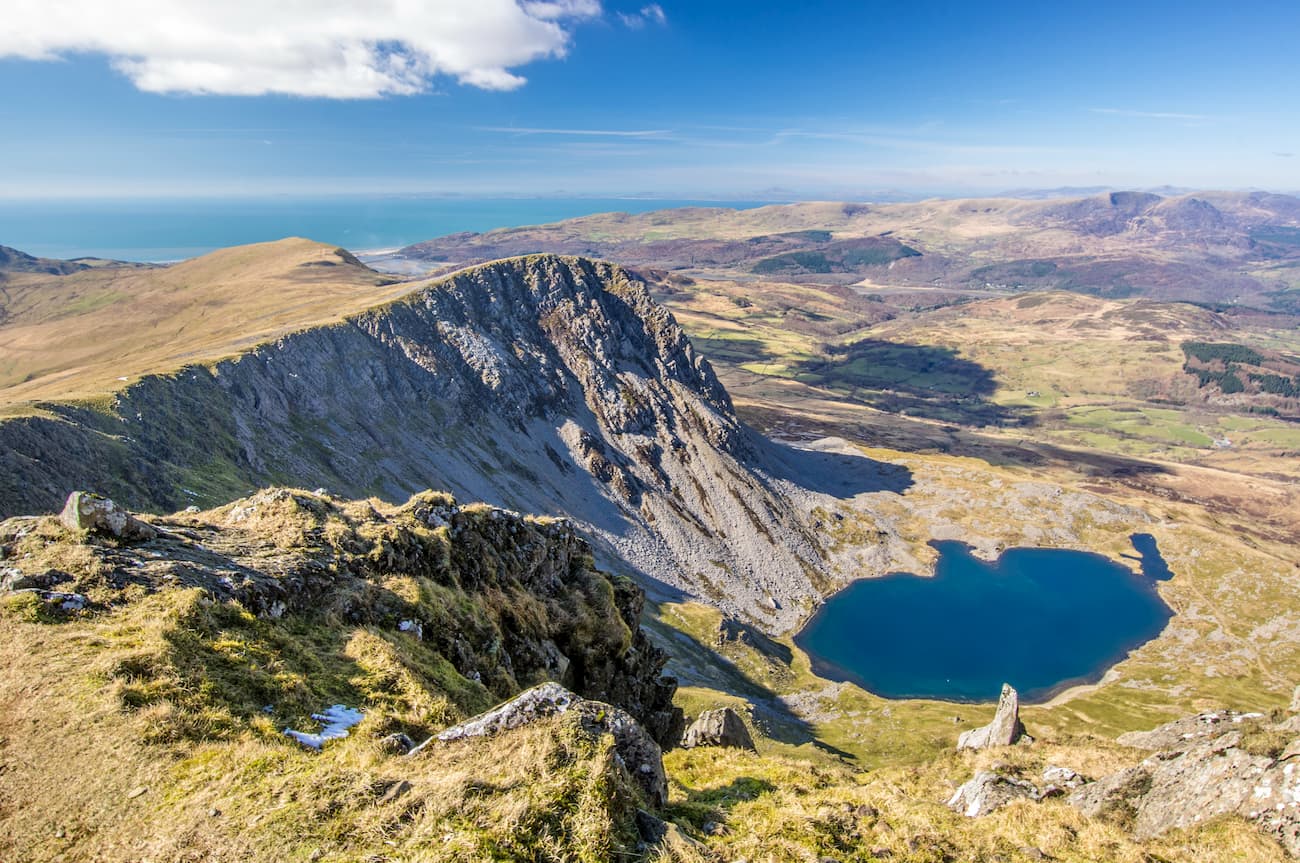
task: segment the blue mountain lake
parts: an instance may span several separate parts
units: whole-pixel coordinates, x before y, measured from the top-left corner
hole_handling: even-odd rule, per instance
[[[995,700],[1004,681],[1009,682],[1028,700],[1042,700],[1069,686],[1094,681],[1130,651],[1158,635],[1173,614],[1155,591],[1155,582],[1172,576],[1150,535],[1136,533],[1132,538],[1139,556],[1123,555],[1141,561],[1142,575],[1099,554],[1054,549],[1012,548],[992,563],[975,558],[966,544],[953,541],[934,541],[939,556],[933,578],[899,573],[854,582],[828,600],[795,639],[810,656],[816,673],[829,679],[851,681],[876,694],[892,698],[930,698],[958,701]]]

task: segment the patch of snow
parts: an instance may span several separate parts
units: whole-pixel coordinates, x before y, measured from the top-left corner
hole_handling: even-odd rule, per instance
[[[361,710],[347,707],[337,703],[319,714],[312,714],[312,718],[322,723],[322,731],[314,734],[286,728],[284,734],[311,748],[319,750],[327,740],[344,738],[348,736],[348,730],[362,721],[364,716]]]

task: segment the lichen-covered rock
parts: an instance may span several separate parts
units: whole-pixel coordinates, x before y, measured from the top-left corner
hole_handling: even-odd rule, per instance
[[[1293,756],[1300,746],[1269,747],[1251,744],[1246,734],[1262,732],[1271,743],[1283,727],[1259,724],[1260,715],[1219,711],[1172,722],[1148,732],[1122,737],[1132,745],[1167,746],[1137,765],[1076,789],[1066,801],[1087,816],[1111,818],[1130,825],[1138,838],[1151,838],[1179,828],[1189,828],[1219,816],[1236,814],[1255,823],[1260,829],[1274,836],[1292,856],[1300,856],[1300,759]]]
[[[69,496],[59,517],[61,522],[70,530],[98,532],[126,541],[148,541],[157,537],[157,531],[152,526],[140,520],[108,498],[83,491],[74,491]]]
[[[1075,789],[1086,784],[1091,780],[1068,767],[1050,765],[1044,769],[1042,776],[1045,786],[1043,790],[1043,796],[1057,796],[1067,791]]]
[[[545,683],[524,692],[504,703],[463,723],[448,728],[436,735],[436,740],[445,743],[467,738],[488,736],[523,726],[540,719],[566,713],[582,698],[557,683]],[[411,755],[425,748],[431,741],[427,741],[414,749]]]
[[[584,699],[556,683],[546,683],[524,692],[507,702],[467,721],[448,728],[411,750],[410,755],[418,755],[434,742],[447,743],[499,734],[546,718],[572,713],[577,715],[586,729],[612,734],[615,742],[615,751],[622,764],[657,806],[663,806],[667,799],[667,782],[662,760],[662,750],[648,732],[626,711],[605,703]]]
[[[990,724],[964,732],[959,737],[956,749],[981,749],[996,746],[1004,746],[1028,741],[1024,726],[1020,721],[1018,713],[1018,692],[1008,684],[1004,683],[1001,692],[995,716]]]
[[[721,708],[702,712],[686,731],[682,738],[681,747],[687,749],[703,746],[726,747],[738,748],[756,751],[756,747],[748,729],[738,714],[730,708]]]
[[[1260,713],[1244,713],[1227,710],[1207,712],[1169,722],[1148,731],[1124,733],[1116,739],[1123,745],[1154,751],[1170,751],[1184,749],[1199,741],[1219,736],[1244,721],[1262,717]]]
[[[982,817],[1016,800],[1039,801],[1042,796],[1041,791],[1031,782],[989,771],[980,771],[971,779],[962,785],[947,802],[948,807],[968,817]]]
[[[1111,817],[1115,820],[1130,823],[1135,813],[1134,802],[1140,798],[1150,786],[1150,772],[1141,766],[1122,770],[1080,787],[1069,795],[1066,802],[1088,817]]]
[[[1231,732],[1220,737],[1195,744],[1177,757],[1158,760],[1148,765],[1150,772],[1150,786],[1140,801],[1133,832],[1141,837],[1155,836],[1176,828],[1188,827],[1221,814],[1240,812],[1249,816],[1272,804],[1272,795],[1266,791],[1274,783],[1264,776],[1272,765],[1272,759],[1266,756],[1257,756],[1239,747],[1241,735]]]

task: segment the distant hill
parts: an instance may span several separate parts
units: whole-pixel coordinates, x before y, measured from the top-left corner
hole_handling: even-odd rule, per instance
[[[0,411],[47,398],[91,397],[121,388],[121,381],[195,361],[219,358],[294,329],[331,321],[394,296],[396,279],[371,271],[349,253],[336,247],[300,239],[226,249],[172,266],[92,266],[88,263],[47,261],[7,250],[15,267],[0,285]]]
[[[1010,293],[1040,290],[1065,290],[1105,297],[1135,297],[1242,305],[1290,314],[1300,307],[1300,199],[1279,194],[1210,192],[1164,196],[1152,193],[1115,191],[1079,198],[935,200],[895,204],[803,203],[746,209],[686,208],[641,214],[607,213],[546,225],[457,234],[422,242],[371,262],[376,266],[446,268],[517,254],[552,252],[600,257],[624,263],[730,278],[766,277],[822,284],[848,284],[863,280],[890,285]]]
[[[40,273],[60,275],[90,268],[88,263],[34,257],[19,250],[6,246],[0,245],[0,274],[9,273]]]

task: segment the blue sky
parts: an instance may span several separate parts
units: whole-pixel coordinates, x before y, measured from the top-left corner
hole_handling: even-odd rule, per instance
[[[220,5],[192,0],[12,0],[0,51],[0,197],[44,197],[341,193],[635,195],[674,197],[868,197],[883,190],[952,194],[1069,186],[1300,189],[1300,4],[1292,2],[897,3],[605,2],[578,0],[517,4],[512,0],[439,0],[415,16],[384,0],[302,0],[284,14],[266,15],[266,8],[294,5],[234,0]]]

